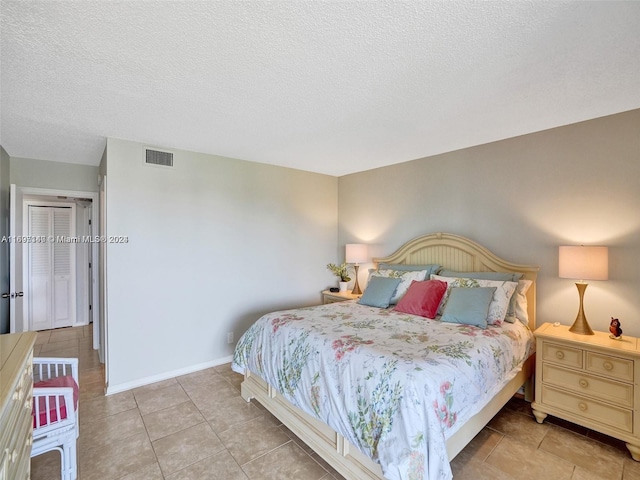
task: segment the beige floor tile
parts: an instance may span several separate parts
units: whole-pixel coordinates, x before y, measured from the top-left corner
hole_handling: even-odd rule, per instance
[[[243,465],[286,443],[291,441],[287,435],[281,430],[273,425],[262,417],[259,417],[245,423],[237,425],[234,428],[218,434],[219,437],[239,465]]]
[[[211,376],[195,377],[188,380],[184,379],[180,382],[186,393],[195,401],[200,401],[201,405],[207,402],[214,402],[231,398],[239,397],[239,392],[228,382],[220,375]]]
[[[84,454],[86,452],[93,449],[106,447],[123,442],[129,438],[141,434],[146,434],[145,426],[141,416],[137,409],[132,409],[91,422],[82,424],[80,429],[79,446],[79,452]],[[78,409],[82,410],[83,407],[81,403]]]
[[[41,351],[40,349],[41,356],[46,356],[50,352],[62,350],[66,350],[70,348],[78,348],[78,339],[74,338],[70,338],[72,339],[60,341],[55,343],[44,343],[41,347]]]
[[[526,478],[524,477],[513,477],[506,473],[487,463],[482,462],[470,456],[467,456],[460,459],[457,456],[451,463],[451,467],[454,480],[511,480],[514,478]],[[542,477],[551,480],[553,477]]]
[[[202,415],[191,401],[187,401],[163,410],[157,411],[144,416],[143,419],[150,439],[153,441],[206,421]]]
[[[516,438],[521,441],[536,447],[540,444],[550,427],[547,422],[540,424],[532,417],[526,416],[507,409],[503,409],[489,422],[488,427],[511,438]]]
[[[165,480],[249,480],[231,455],[225,449],[219,453],[198,462],[173,474],[165,476]]]
[[[116,442],[106,447],[97,446],[85,452],[80,455],[80,470],[82,480],[101,480],[118,479],[122,477],[139,471],[157,462],[149,439],[144,432],[122,441]]]
[[[61,479],[61,460],[60,453],[56,451],[50,451],[35,457],[31,458],[31,480],[57,480]]]
[[[43,354],[41,349],[40,356],[42,357],[65,358],[78,358],[79,354],[79,350],[77,346],[73,347],[68,347],[54,350],[47,352]]]
[[[571,480],[622,480],[622,471],[619,476],[616,476],[614,472],[611,473],[611,475],[603,476],[597,473],[579,466],[575,466],[574,472]]]
[[[621,478],[624,462],[626,455],[615,448],[558,427],[552,426],[540,446],[540,450],[551,453],[594,474],[610,478]]]
[[[51,335],[52,330],[43,330],[45,331],[41,331],[37,332],[37,335],[35,344],[38,345],[48,343]]]
[[[104,365],[100,361],[98,353],[96,351],[88,352],[82,352],[80,349],[78,358],[79,362],[79,370],[81,371],[98,367],[102,368],[104,373]]]
[[[172,378],[157,382],[140,387],[136,388],[132,390],[135,396],[142,395],[150,391],[154,391],[160,389],[165,388],[176,383],[177,382],[175,378]]]
[[[164,480],[159,464],[156,462],[148,465],[132,473],[125,475],[117,480]]]
[[[162,472],[165,476],[187,467],[197,462],[213,455],[225,449],[225,447],[207,423],[202,423],[167,436],[153,442],[152,444],[162,470]]]
[[[186,392],[189,393],[192,391],[204,390],[208,387],[212,387],[217,388],[221,386],[228,386],[228,383],[224,377],[218,374],[212,369],[207,369],[202,371],[196,372],[183,376],[177,377],[178,382],[182,385]]]
[[[501,441],[508,441],[508,439],[502,434],[486,427],[480,431],[456,457],[453,461],[468,462],[471,458],[479,462],[484,462]]]
[[[198,406],[207,420],[211,425],[215,432],[223,432],[234,426],[259,417],[264,417],[265,414],[240,397],[237,397],[221,401],[216,405],[208,405],[205,407],[199,404]]]
[[[315,461],[328,472],[330,480],[347,480],[340,473],[330,465],[321,457],[316,453],[312,452],[310,456]],[[324,476],[322,480],[327,480]]]
[[[224,378],[235,388],[240,392],[241,384],[244,380],[244,377],[240,375],[234,373],[233,375],[225,376]]]
[[[231,372],[235,373],[231,368],[231,362],[218,366],[214,367],[213,366],[213,370],[218,373],[223,375],[233,373]]]
[[[486,460],[485,463],[489,464],[506,474],[521,480],[552,479],[557,480],[570,480],[574,469],[573,464],[545,451],[539,449],[529,444],[512,437],[507,441],[503,440],[499,443]]]
[[[164,477],[157,462],[145,466],[140,469],[119,478],[118,480],[164,480]]]
[[[104,385],[104,373],[102,368],[99,366],[91,369],[85,369],[79,370],[79,380],[80,384],[85,383],[93,383],[98,382]]]
[[[289,442],[263,456],[243,465],[242,468],[251,480],[279,480],[283,479],[292,480],[319,480],[327,474],[326,470],[323,468],[293,442]]]
[[[306,453],[310,455],[314,453],[313,449],[304,442],[296,435],[284,425],[280,425],[279,428],[297,445]]]
[[[156,411],[164,409],[189,401],[190,399],[178,383],[174,383],[164,388],[140,393],[135,396],[138,407],[143,416]]]
[[[57,342],[74,339],[82,338],[84,335],[81,327],[77,328],[70,327],[66,327],[68,328],[63,328],[52,330],[49,339],[48,343],[52,343]]]
[[[81,400],[89,398],[93,398],[97,396],[101,396],[104,395],[104,388],[105,390],[104,379],[99,381],[91,382],[80,382],[79,386],[80,398]]]
[[[640,480],[640,462],[636,462],[630,457],[626,458],[623,464],[623,480]]]
[[[108,396],[103,395],[83,400],[79,411],[80,423],[81,426],[87,423],[93,422],[104,418],[113,415],[137,408],[137,404],[131,391],[124,392]]]

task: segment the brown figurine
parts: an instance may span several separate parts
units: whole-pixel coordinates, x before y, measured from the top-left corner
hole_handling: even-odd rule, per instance
[[[609,328],[610,332],[611,332],[609,336],[613,339],[619,339],[623,333],[621,327],[620,321],[616,318],[611,317],[610,327]]]

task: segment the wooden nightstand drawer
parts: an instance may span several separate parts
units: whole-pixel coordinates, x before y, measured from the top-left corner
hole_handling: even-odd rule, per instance
[[[566,411],[571,414],[597,422],[627,433],[632,433],[633,419],[633,414],[632,410],[613,406],[591,399],[576,394],[568,393],[547,385],[542,385],[542,402],[547,405],[556,407]]]
[[[545,363],[543,365],[542,379],[544,383],[570,390],[580,394],[606,401],[621,406],[633,408],[634,396],[634,388],[632,384],[624,383],[578,372],[567,370],[561,367]]]
[[[616,378],[627,381],[633,382],[634,376],[634,362],[631,360],[620,358],[613,356],[600,354],[595,352],[587,352],[585,369],[588,371],[610,377]]]
[[[582,350],[548,342],[544,342],[542,349],[542,360],[580,369],[583,367],[583,354]]]

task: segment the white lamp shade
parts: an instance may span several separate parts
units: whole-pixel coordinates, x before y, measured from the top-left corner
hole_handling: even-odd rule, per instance
[[[559,277],[584,280],[608,280],[608,247],[604,246],[559,246]]]
[[[346,244],[345,259],[346,263],[352,263],[356,264],[361,263],[365,263],[369,261],[368,252],[368,248],[366,244]]]

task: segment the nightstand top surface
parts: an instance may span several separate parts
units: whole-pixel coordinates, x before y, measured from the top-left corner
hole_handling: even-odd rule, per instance
[[[535,336],[551,340],[556,339],[584,345],[623,351],[640,355],[640,351],[637,337],[628,336],[623,334],[621,339],[618,340],[610,338],[608,333],[598,331],[594,331],[594,335],[585,335],[569,332],[569,326],[565,325],[554,326],[552,323],[545,323],[534,331]]]

